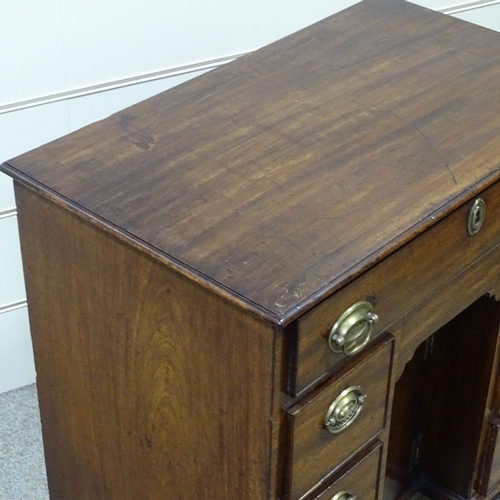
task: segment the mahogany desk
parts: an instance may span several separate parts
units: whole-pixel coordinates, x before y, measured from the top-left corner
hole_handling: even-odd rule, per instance
[[[410,498],[417,490],[434,499],[491,498],[500,490],[500,377],[498,353],[500,242],[500,34],[403,2],[382,4],[366,1],[241,59],[4,164],[1,170],[14,177],[35,355],[50,492],[52,500],[266,500],[281,499],[362,500]]]

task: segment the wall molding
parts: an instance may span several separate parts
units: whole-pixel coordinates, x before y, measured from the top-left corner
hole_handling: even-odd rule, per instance
[[[500,4],[500,0],[476,0],[476,1],[458,4],[444,8],[438,9],[439,12],[450,15],[470,10],[472,10],[497,4]]]
[[[233,61],[250,52],[246,52],[231,55],[224,57],[201,61],[197,63],[169,68],[158,71],[144,73],[130,77],[104,82],[99,84],[80,87],[61,92],[49,94],[25,100],[0,105],[0,114],[8,113],[24,109],[56,102],[108,91],[144,83],[215,68]]]
[[[152,72],[148,72],[125,78],[108,81],[98,84],[79,87],[61,92],[52,93],[33,98],[0,105],[0,115],[20,110],[66,100],[108,91],[177,76],[215,68],[233,61],[238,58],[251,52],[251,51],[234,54],[228,56],[206,60],[196,63],[164,69],[159,71]],[[461,3],[446,7],[437,10],[442,13],[450,15],[493,5],[500,4],[500,0],[477,0],[471,2]]]
[[[0,210],[0,219],[1,219],[14,216],[17,215],[17,211],[16,208],[9,208],[11,209]]]
[[[8,304],[1,306],[0,307],[0,314],[7,313],[11,311],[26,307],[27,307],[27,300],[23,300]]]

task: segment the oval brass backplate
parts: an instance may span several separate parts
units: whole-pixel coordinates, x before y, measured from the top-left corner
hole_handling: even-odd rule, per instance
[[[351,386],[340,393],[330,406],[326,414],[324,422],[325,427],[330,433],[335,434],[341,432],[351,425],[357,418],[366,400],[366,395],[363,394],[360,386]]]
[[[334,495],[331,500],[356,500],[356,496],[354,495],[350,492],[346,490],[343,490]]]
[[[470,235],[475,235],[481,228],[483,224],[485,216],[486,206],[484,199],[482,197],[478,197],[474,202],[469,212],[467,228]]]

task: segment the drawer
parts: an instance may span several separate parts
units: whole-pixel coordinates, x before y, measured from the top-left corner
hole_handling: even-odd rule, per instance
[[[379,475],[381,463],[382,451],[382,443],[378,440],[360,453],[361,457],[357,459],[356,464],[343,473],[340,473],[338,478],[325,490],[318,496],[312,495],[311,500],[346,500],[350,498],[349,495],[360,500],[376,500],[379,488]]]
[[[349,366],[343,368],[333,379],[312,393],[303,401],[290,408],[287,415],[291,445],[290,461],[291,477],[289,488],[289,498],[295,500],[305,495],[310,489],[353,455],[370,440],[383,430],[386,420],[387,397],[393,346],[392,336],[386,335],[381,340],[361,354],[358,359]],[[335,434],[326,429],[325,417],[335,403],[340,423],[344,414],[346,423],[358,408],[360,413],[350,420],[350,424]]]
[[[287,393],[295,397],[310,385],[327,377],[335,367],[346,361],[346,353],[334,353],[328,346],[328,337],[332,327],[348,308],[361,301],[369,302],[379,319],[373,326],[372,339],[389,327],[396,320],[423,301],[428,296],[443,286],[500,241],[500,184],[496,183],[480,195],[486,203],[485,218],[481,228],[476,234],[470,236],[467,225],[469,214],[477,197],[459,208],[350,283],[297,320],[296,325],[296,342]]]

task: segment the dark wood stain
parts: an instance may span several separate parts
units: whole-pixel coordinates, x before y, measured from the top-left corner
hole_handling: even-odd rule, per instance
[[[268,311],[279,322],[287,322],[375,262],[433,223],[431,216],[438,219],[498,177],[499,124],[500,35],[405,2],[363,2],[328,19],[214,71],[5,164],[2,170],[26,182],[48,187],[50,195],[71,201],[90,215],[111,222],[130,237],[162,253],[195,274],[229,291],[250,308]]]
[[[353,489],[361,500],[405,500],[418,491],[434,498],[491,500],[500,487],[500,394],[499,305],[492,297],[500,298],[500,34],[397,0],[368,0],[254,53],[2,165],[1,170],[14,177],[51,498],[55,500],[215,499],[220,500],[329,500],[340,488]],[[330,328],[343,311],[358,300],[370,300],[380,318],[370,344],[353,357],[332,354],[325,341]],[[334,437],[323,428],[325,412],[337,394],[351,384],[365,387],[369,396],[357,421]],[[486,200],[486,218],[480,233],[469,236],[466,224],[471,202],[479,194]],[[427,437],[422,437],[421,469],[409,467],[415,432],[423,421]],[[422,343],[435,333],[435,360],[428,362]]]
[[[336,354],[326,348],[328,335],[334,323],[349,306],[361,300],[370,300],[380,318],[374,329],[373,338],[385,331],[390,331],[400,316],[449,283],[450,279],[460,273],[497,244],[500,230],[500,186],[496,184],[481,194],[487,205],[488,215],[480,232],[472,237],[468,234],[466,221],[472,204],[468,203],[440,221],[419,237],[409,243],[336,293],[332,298],[324,301],[297,321],[298,329],[297,379],[290,389],[292,395],[297,394],[345,359],[344,354]]]
[[[462,498],[473,498],[475,494],[473,487],[476,476],[481,474],[479,454],[485,419],[493,360],[497,347],[500,309],[494,299],[482,297],[438,331],[418,348],[396,385],[392,416],[397,423],[391,427],[388,460],[388,473],[404,487],[406,481],[413,481],[421,474],[427,481],[454,492]],[[386,500],[400,497],[386,494]],[[480,491],[486,495],[488,491]],[[416,445],[419,451],[415,452]]]
[[[331,500],[337,492],[346,491],[352,492],[356,497],[365,500],[376,500],[378,497],[378,478],[379,466],[381,458],[381,445],[380,441],[376,441],[369,445],[355,465],[342,474],[323,492],[318,497],[314,496],[314,500]]]
[[[192,500],[201,496],[208,498],[266,498],[269,485],[270,424],[273,357],[273,337],[271,327],[249,314],[230,315],[225,301],[105,232],[21,186],[16,186],[20,228],[27,286],[48,477],[52,500],[164,499]],[[186,470],[196,481],[186,480]]]

